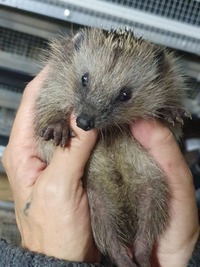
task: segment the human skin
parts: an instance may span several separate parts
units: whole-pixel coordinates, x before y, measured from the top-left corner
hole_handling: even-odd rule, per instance
[[[159,122],[154,120],[149,121],[139,120],[136,123],[131,125],[131,131],[134,137],[138,140],[140,144],[146,148],[165,172],[171,192],[171,196],[169,204],[170,208],[169,212],[171,217],[169,226],[165,233],[157,240],[154,251],[152,262],[152,267],[186,267],[191,256],[199,235],[199,226],[193,179],[190,171],[180,150],[178,145],[169,129]]]
[[[15,203],[16,217],[22,240],[22,246],[32,251],[43,253],[47,255],[72,261],[81,261],[93,263],[99,261],[99,254],[94,244],[90,222],[89,210],[86,192],[83,190],[81,178],[83,174],[85,165],[96,140],[97,134],[95,131],[86,132],[75,126],[75,121],[72,117],[71,125],[74,130],[76,137],[72,138],[67,148],[63,149],[58,146],[56,150],[50,165],[46,166],[39,158],[37,147],[35,142],[33,121],[34,117],[34,102],[44,74],[46,70],[44,69],[26,88],[13,127],[8,145],[5,150],[3,157],[3,164],[6,170],[13,194]]]
[[[32,251],[43,253],[47,255],[72,261],[99,262],[99,254],[95,246],[92,235],[87,196],[82,186],[81,178],[83,174],[85,165],[96,140],[97,134],[96,130],[84,131],[77,127],[73,115],[71,119],[71,126],[76,135],[64,150],[58,146],[50,163],[47,167],[40,159],[34,136],[34,105],[46,68],[26,87],[13,127],[8,145],[4,152],[3,161],[13,193],[15,204],[17,222],[22,238],[22,246]],[[160,237],[155,246],[152,262],[152,267],[181,267],[186,266],[193,250],[199,234],[199,229],[192,177],[178,146],[169,130],[160,123],[153,120],[138,120],[130,126],[132,133],[139,143],[147,149],[165,172],[171,189],[170,208],[171,221],[169,227],[164,234]]]

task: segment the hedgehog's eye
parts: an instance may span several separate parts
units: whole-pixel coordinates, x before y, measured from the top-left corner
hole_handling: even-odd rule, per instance
[[[123,88],[120,92],[119,96],[117,97],[117,101],[124,102],[125,102],[131,99],[132,95],[132,90],[129,88]]]
[[[81,79],[82,83],[82,86],[85,87],[88,85],[89,75],[89,73],[85,73],[82,77]]]

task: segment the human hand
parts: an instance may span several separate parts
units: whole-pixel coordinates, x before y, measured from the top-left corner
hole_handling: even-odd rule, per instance
[[[140,119],[131,125],[131,132],[141,145],[145,147],[154,158],[164,171],[166,174],[171,191],[170,208],[169,212],[171,217],[169,226],[157,241],[153,254],[152,265],[154,267],[186,267],[190,258],[199,235],[199,227],[195,195],[192,176],[181,152],[170,130],[159,122],[154,120],[148,121]]]
[[[71,126],[75,133],[75,137],[71,139],[69,146],[64,149],[57,147],[51,162],[48,167],[41,161],[39,157],[37,145],[34,136],[34,105],[37,94],[43,80],[46,70],[45,68],[26,88],[13,127],[8,145],[5,150],[3,157],[3,164],[7,173],[13,194],[15,206],[16,217],[22,240],[22,246],[30,250],[63,259],[73,261],[98,262],[99,258],[99,254],[94,244],[91,228],[89,210],[87,196],[82,186],[81,178],[83,174],[85,165],[96,140],[97,135],[95,131],[90,131],[86,132],[77,127],[74,119],[71,120]]]

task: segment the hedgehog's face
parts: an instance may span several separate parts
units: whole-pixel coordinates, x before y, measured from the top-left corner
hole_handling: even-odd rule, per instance
[[[117,90],[106,93],[101,87],[97,88],[93,90],[88,86],[90,77],[89,73],[85,73],[81,78],[81,82],[82,86],[81,90],[82,92],[79,91],[78,98],[77,107],[75,111],[77,115],[77,126],[87,131],[93,128],[100,128],[100,129],[117,124],[121,124],[128,123],[127,111],[132,104],[133,89],[130,87],[122,87]],[[110,85],[107,89],[109,90]]]
[[[111,43],[105,43],[110,41],[101,36],[97,36],[102,32],[94,32],[91,40],[87,37],[81,44],[78,50],[73,56],[72,71],[74,78],[74,89],[75,95],[74,110],[77,116],[77,125],[84,130],[89,130],[93,128],[101,129],[108,126],[117,125],[128,124],[136,118],[148,115],[152,115],[152,103],[155,99],[155,95],[156,85],[154,81],[158,78],[158,67],[152,47],[145,44],[140,48],[140,43],[135,45],[134,50],[129,44],[129,50],[126,46],[118,47]]]
[[[141,117],[145,115],[145,113],[149,113],[147,105],[149,105],[148,100],[150,96],[145,95],[145,91],[142,86],[148,87],[141,82],[137,81],[131,77],[132,70],[125,67],[114,65],[114,74],[111,70],[108,72],[100,68],[99,70],[87,69],[85,73],[84,71],[76,76],[76,82],[75,99],[74,110],[77,116],[77,125],[84,130],[89,130],[93,128],[101,129],[110,126],[128,124],[137,117]]]

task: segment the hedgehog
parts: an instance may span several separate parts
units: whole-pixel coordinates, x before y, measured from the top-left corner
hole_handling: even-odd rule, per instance
[[[64,36],[51,42],[47,57],[48,69],[35,104],[35,132],[41,157],[44,162],[49,163],[51,159],[55,148],[60,145],[64,149],[71,138],[69,120],[72,113],[76,116],[76,125],[86,132],[96,127],[99,133],[97,142],[86,166],[82,181],[88,197],[91,219],[91,225],[95,242],[101,253],[109,258],[111,262],[119,267],[149,267],[151,259],[153,247],[157,238],[165,231],[169,223],[169,203],[170,189],[164,172],[151,156],[134,138],[130,133],[129,125],[136,119],[141,118],[148,120],[152,117],[162,121],[173,133],[177,141],[181,138],[183,119],[189,116],[185,107],[186,93],[184,79],[176,59],[171,51],[161,46],[135,36],[131,30],[107,30],[91,28],[86,28],[71,36]]]

